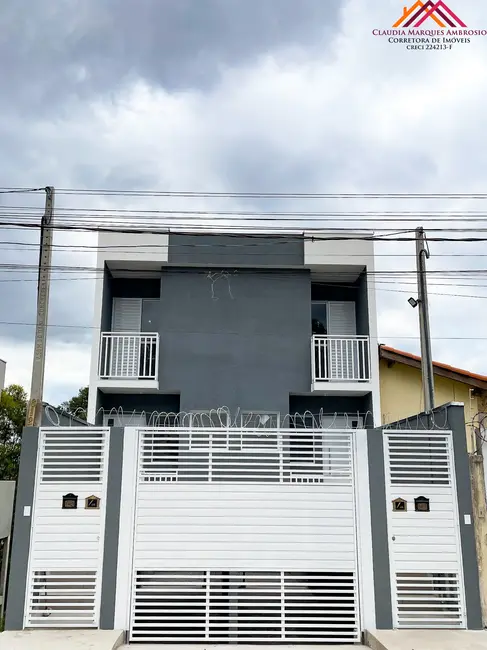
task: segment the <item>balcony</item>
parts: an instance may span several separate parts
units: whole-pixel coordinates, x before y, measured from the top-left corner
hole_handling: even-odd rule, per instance
[[[365,383],[370,382],[370,344],[368,336],[354,336],[346,337],[314,335],[312,339],[312,368],[313,390],[325,390],[335,384],[338,389],[349,388],[358,388]]]
[[[130,392],[130,389],[158,390],[159,340],[159,333],[118,332],[103,332],[101,336],[98,375],[100,381],[99,388],[103,391],[108,392],[112,389]]]

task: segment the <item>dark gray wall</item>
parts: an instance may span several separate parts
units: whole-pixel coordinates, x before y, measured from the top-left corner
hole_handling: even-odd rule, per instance
[[[111,283],[112,291],[112,297],[141,298],[159,298],[160,294],[160,278],[113,278]]]
[[[39,429],[35,427],[26,427],[23,431],[19,473],[17,485],[12,547],[8,587],[5,630],[22,630],[23,624],[31,530],[31,516],[24,516],[24,505],[32,508],[34,493],[38,447]]]
[[[391,582],[389,558],[389,545],[387,523],[384,458],[383,437],[382,429],[367,430],[370,499],[371,517],[373,563],[376,618],[376,629],[392,629],[393,623],[391,593]]]
[[[299,266],[304,264],[304,238],[300,236],[245,235],[202,235],[170,234],[168,254],[170,264],[194,265],[249,266],[281,267],[292,266]]]
[[[104,393],[100,392],[98,400],[99,404],[99,409],[103,409],[105,414],[109,414],[111,409],[118,410],[121,406],[125,414],[146,412],[148,418],[154,413],[179,413],[180,409],[180,400],[179,395],[158,394],[126,394]],[[103,411],[100,410],[97,416],[97,425],[103,424]],[[115,425],[117,425],[116,414],[115,415]]]
[[[357,282],[356,315],[357,327],[357,334],[360,335],[367,336],[370,334],[368,304],[368,279],[365,270],[360,276]]]
[[[478,565],[473,523],[469,525],[465,524],[464,514],[472,515],[472,499],[469,464],[466,440],[465,420],[464,407],[450,405],[447,409],[449,426],[453,433],[453,444],[454,448],[458,506],[460,519],[460,528],[465,586],[468,629],[482,629],[482,619],[479,582]]]
[[[101,323],[100,328],[102,332],[111,330],[112,304],[113,295],[112,290],[112,286],[113,280],[110,272],[105,264],[103,282],[102,306],[101,315]]]
[[[213,283],[205,269],[187,269],[169,269],[163,274],[159,317],[161,342],[160,365],[160,389],[164,392],[181,393],[181,410],[208,409],[226,406],[233,412],[239,407],[246,410],[270,410],[287,413],[290,392],[309,392],[311,387],[311,360],[310,347],[311,325],[311,285],[309,272],[301,270],[291,271],[239,271],[227,280],[222,278]]]
[[[289,401],[289,414],[310,412],[314,415],[319,415],[320,411],[324,414],[331,414],[335,413],[342,414],[347,413],[353,415],[359,413],[364,420],[364,427],[371,426],[372,422],[371,416],[367,414],[369,401],[368,396],[349,396],[291,395]]]
[[[317,282],[313,282],[311,290],[311,299],[314,301],[357,301],[359,296],[358,287],[354,285],[344,285],[329,283]]]
[[[122,474],[124,428],[112,428],[110,432],[109,459],[107,483],[107,494],[104,547],[100,620],[100,629],[114,629],[115,604],[116,596],[118,554],[120,511],[120,505]]]

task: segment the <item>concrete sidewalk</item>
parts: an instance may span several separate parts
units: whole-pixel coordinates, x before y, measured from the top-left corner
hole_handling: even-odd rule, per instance
[[[0,634],[0,650],[114,650],[122,645],[124,641],[123,632],[107,630],[71,630],[31,630],[4,632]]]
[[[375,630],[366,633],[366,643],[373,650],[487,650],[487,631],[449,630]]]
[[[267,650],[306,650],[367,650],[366,646],[358,644],[341,645],[299,644],[281,644],[277,645],[271,644],[227,644],[205,644],[201,643],[187,644],[151,644],[147,645],[145,644],[131,644],[123,646],[120,650],[150,650]]]

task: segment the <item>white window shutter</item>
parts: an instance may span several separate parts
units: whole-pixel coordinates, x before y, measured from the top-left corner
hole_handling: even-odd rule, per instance
[[[139,298],[113,298],[112,321],[112,331],[117,332],[140,332],[141,326],[142,300]]]
[[[123,377],[137,377],[139,373],[140,349],[140,338],[132,336],[120,336],[112,339],[113,352],[112,355],[112,367],[111,371],[113,376],[117,376],[117,373],[121,373]],[[141,329],[142,299],[138,298],[114,298],[112,309],[112,332],[128,333],[133,332],[139,333]]]
[[[349,336],[356,336],[356,325],[355,302],[349,302],[331,301],[329,302],[328,315],[328,334],[345,338]]]
[[[350,338],[356,337],[356,327],[355,302],[346,302],[335,301],[329,302],[328,309],[328,336],[340,338],[328,340],[328,359],[330,375],[330,379],[341,381],[350,380],[354,378],[357,370],[354,366],[356,365],[357,361],[354,354],[354,343]]]

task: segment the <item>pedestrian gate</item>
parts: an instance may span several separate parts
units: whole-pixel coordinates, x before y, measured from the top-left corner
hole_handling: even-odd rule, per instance
[[[451,431],[394,431],[385,435],[386,467],[386,480],[388,495],[388,520],[394,626],[400,628],[462,628],[466,626],[464,590],[462,570],[458,512]]]

